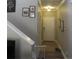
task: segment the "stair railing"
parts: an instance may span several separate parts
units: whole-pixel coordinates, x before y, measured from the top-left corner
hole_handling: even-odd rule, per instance
[[[46,45],[36,45],[34,46],[37,50],[37,47],[39,49],[43,48],[43,58],[45,59],[45,51]]]

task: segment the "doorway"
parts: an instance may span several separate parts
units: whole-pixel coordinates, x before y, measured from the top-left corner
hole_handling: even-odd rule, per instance
[[[43,41],[54,41],[55,39],[55,17],[44,17],[43,20],[43,25],[42,25],[43,27],[42,31],[43,29],[43,34],[42,38],[43,36]]]

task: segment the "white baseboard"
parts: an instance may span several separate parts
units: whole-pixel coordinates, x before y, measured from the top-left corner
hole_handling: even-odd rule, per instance
[[[56,43],[60,49],[62,54],[64,58],[64,59],[68,59],[65,54],[61,46],[57,40],[55,40]]]

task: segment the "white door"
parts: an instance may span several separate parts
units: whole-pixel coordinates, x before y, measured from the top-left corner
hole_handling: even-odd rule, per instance
[[[43,20],[43,40],[46,41],[54,41],[55,37],[55,18],[53,17],[44,17]]]

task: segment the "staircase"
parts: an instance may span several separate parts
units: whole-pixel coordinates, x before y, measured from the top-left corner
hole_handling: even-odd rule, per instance
[[[35,44],[35,41],[32,40],[31,38],[24,34],[21,30],[20,30],[15,26],[11,22],[7,21],[7,40],[9,40],[10,41],[11,40],[11,41],[15,41],[15,45],[14,44],[12,45],[12,44],[10,44],[8,43],[8,44],[10,46],[9,48],[7,47],[8,49],[7,57],[9,54],[12,54],[12,55],[9,56],[7,59],[35,59],[36,58],[36,55],[35,58],[32,57],[32,47]],[[16,46],[14,47],[14,46]],[[14,46],[13,45],[14,45]],[[11,51],[11,52],[10,52]],[[12,51],[13,51],[13,52]],[[34,52],[34,51],[33,52]],[[15,52],[15,53],[14,52]],[[14,54],[14,55],[13,54]]]
[[[64,58],[60,50],[56,44],[55,42],[50,42],[46,41],[42,43],[42,45],[46,45],[45,50],[45,56],[44,54],[44,50],[42,49],[41,48],[40,53],[38,59],[60,59],[64,59]],[[46,58],[44,58],[44,57],[45,57]]]

